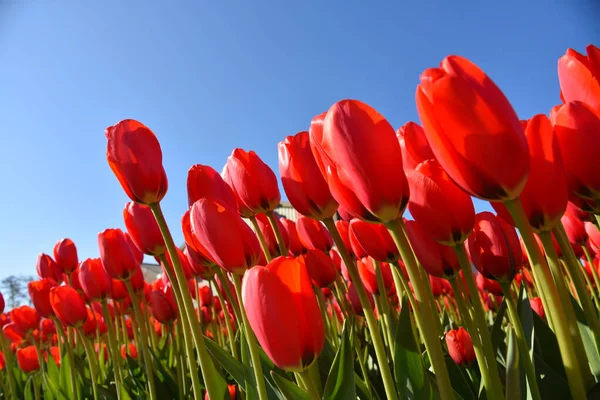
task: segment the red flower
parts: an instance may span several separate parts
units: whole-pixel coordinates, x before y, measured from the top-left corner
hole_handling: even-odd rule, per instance
[[[214,260],[221,267],[232,273],[243,274],[246,269],[255,265],[258,261],[261,250],[257,238],[249,226],[232,210],[227,208],[211,199],[204,198],[194,203],[190,212],[191,229],[196,240],[204,245],[207,258]]]
[[[119,229],[107,229],[98,234],[98,244],[100,252],[100,257],[104,268],[110,277],[116,279],[128,279],[139,265],[133,251],[131,249],[125,234]]]
[[[127,359],[127,355],[133,359],[137,359],[138,357],[138,353],[136,345],[132,342],[131,342],[127,345],[123,344],[121,348],[121,354],[122,358]]]
[[[473,232],[467,241],[467,249],[472,262],[480,273],[486,278],[511,282],[518,269],[522,264],[522,253],[518,236],[514,227],[511,226],[500,218],[489,212],[483,212],[476,215],[475,227]]]
[[[49,299],[50,289],[58,285],[53,279],[47,278],[42,280],[28,282],[28,291],[33,304],[36,310],[41,317],[48,318],[54,315]]]
[[[0,294],[0,314],[2,314],[4,313],[5,305],[5,301],[3,296],[1,292]]]
[[[207,269],[209,270],[217,264],[209,257],[208,252],[200,241],[198,241],[192,231],[190,216],[190,210],[187,210],[184,214],[181,221],[182,223],[182,229],[186,246],[187,254],[191,266],[195,272],[201,275],[205,273]]]
[[[166,251],[166,246],[162,235],[158,225],[150,207],[139,203],[129,202],[125,206],[123,213],[124,220],[127,231],[134,244],[142,253],[154,256],[163,255]]]
[[[162,153],[159,142],[153,132],[148,127],[137,121],[129,119],[121,121],[105,130],[105,134],[108,140],[106,157],[111,168],[126,193],[132,201],[149,205],[161,201],[168,189],[168,180],[162,164]]]
[[[436,160],[430,147],[422,127],[414,122],[408,122],[396,131],[396,135],[399,141],[402,151],[402,160],[405,171],[414,170],[418,164],[428,160]]]
[[[394,131],[390,124],[374,109],[366,104],[355,100],[344,100],[336,103],[326,113],[315,117],[311,123],[310,132],[311,147],[318,166],[330,189],[334,199],[345,209],[354,216],[362,219],[381,222],[387,222],[397,219],[406,206],[409,197],[408,186],[402,166],[402,152]]]
[[[424,227],[416,221],[406,221],[406,231],[414,252],[417,258],[427,273],[434,277],[445,278],[454,276],[460,269],[460,265],[453,249],[448,246],[440,244],[432,239],[425,231]]]
[[[15,322],[10,322],[3,326],[2,330],[5,337],[14,343],[18,343],[25,339],[26,334]]]
[[[376,224],[370,223],[357,219],[353,219],[350,224],[352,249],[359,246],[367,255],[378,261],[385,262],[393,262],[399,259],[399,251],[387,229],[381,224]],[[352,243],[356,240],[356,244]]]
[[[320,288],[324,288],[329,286],[334,283],[337,276],[337,271],[332,260],[327,253],[325,253],[319,250],[309,250],[301,256],[300,256],[306,267],[309,276],[314,284]]]
[[[546,316],[545,311],[543,307],[543,304],[540,298],[532,298],[528,301],[530,301],[530,305],[533,311],[544,320],[546,319]]]
[[[178,311],[172,287],[168,285],[161,291],[154,290],[150,293],[149,298],[150,308],[154,317],[163,324],[171,324],[177,317]]]
[[[567,235],[568,239],[571,244],[585,245],[587,239],[587,235],[584,223],[580,220],[571,212],[567,211],[561,219],[563,225]]]
[[[595,114],[590,108],[580,101],[573,101],[564,105],[557,110],[553,110],[551,117],[558,141],[570,190],[580,197],[587,199],[600,199],[600,177],[595,166],[600,149],[600,116]]]
[[[231,400],[235,400],[236,398],[236,386],[234,385],[228,384],[228,389],[231,399]],[[210,400],[208,393],[208,391],[206,391],[204,396],[204,400]]]
[[[272,258],[274,258],[280,255],[288,255],[286,254],[280,254],[278,245],[275,234],[266,215],[264,214],[257,214],[256,219],[258,227],[264,238],[269,252]],[[280,231],[283,237],[283,241],[287,249],[289,246],[289,237],[286,230],[277,216],[276,215],[277,224]]]
[[[57,282],[62,282],[63,275],[61,270],[57,263],[53,260],[51,256],[43,253],[38,255],[36,270],[40,278],[49,278],[53,279]]]
[[[561,95],[565,102],[580,101],[587,104],[600,116],[600,48],[590,44],[586,47],[587,53],[587,57],[572,49],[568,49],[565,55],[560,58],[558,62],[558,74],[561,92]]]
[[[78,258],[77,251],[76,247],[74,243],[71,239],[65,238],[58,241],[54,247],[54,258],[56,261],[56,263],[61,271],[68,275],[77,268],[78,264]]]
[[[332,196],[328,186],[316,162],[310,146],[309,133],[305,131],[293,136],[289,136],[278,145],[279,155],[279,169],[283,187],[292,206],[302,215],[320,220],[333,217],[337,209],[338,205]]]
[[[335,221],[335,225],[346,248],[349,252],[352,252],[352,248],[350,240],[349,223],[349,221],[353,218],[351,218],[347,220],[342,219]]]
[[[202,198],[209,198],[217,201],[232,209],[237,209],[235,196],[231,188],[223,179],[216,170],[209,166],[198,164],[191,167],[188,173],[187,183],[188,203],[190,209],[194,203]]]
[[[38,328],[40,319],[41,318],[38,312],[34,308],[27,306],[23,306],[15,308],[11,311],[11,319],[13,323],[15,323],[20,330],[26,333],[29,333]]]
[[[55,314],[63,324],[74,327],[78,327],[82,325],[87,318],[87,309],[83,300],[76,290],[69,286],[59,286],[51,289],[49,299]]]
[[[306,251],[300,240],[297,230],[296,224],[292,220],[285,218],[279,218],[279,222],[280,222],[285,231],[285,234],[282,232],[285,238],[286,233],[289,239],[289,250],[292,255],[296,256],[300,255]]]
[[[23,372],[27,373],[39,370],[40,367],[37,354],[36,348],[33,346],[28,346],[24,348],[18,349],[16,353],[19,366]]]
[[[477,287],[482,294],[488,292],[496,296],[502,296],[504,293],[500,284],[496,281],[485,277],[481,274],[476,274],[476,283]]]
[[[106,272],[99,258],[90,258],[82,262],[80,266],[79,279],[81,285],[84,292],[89,299],[96,300],[106,299],[110,296],[111,290],[111,285],[112,281],[110,276]]]
[[[589,239],[589,241],[596,249],[600,248],[600,231],[596,225],[591,222],[584,222],[584,227]]]
[[[357,264],[358,272],[365,287],[368,292],[374,295],[380,295],[381,291],[379,287],[376,275],[375,266],[372,258],[366,258],[358,259]],[[394,290],[394,286],[391,269],[389,263],[382,262],[380,264],[381,272],[383,277],[386,295],[390,293]]]
[[[189,263],[188,259],[180,248],[176,248],[177,255],[186,280],[191,279],[194,275],[194,271],[191,264]],[[167,266],[160,262],[160,259],[156,258],[156,259],[161,265],[163,269],[167,268],[175,275],[174,269],[171,258],[170,253],[167,252],[166,254]]]
[[[241,149],[236,148],[229,157],[222,173],[222,177],[228,184],[234,192],[237,202],[239,213],[244,217],[249,217],[259,214],[263,214],[269,211],[273,211],[278,205],[281,199],[276,176],[273,172],[258,156],[254,151],[247,152]],[[212,199],[220,203],[223,201],[219,199]],[[222,204],[226,206],[229,204]]]
[[[210,287],[206,285],[198,286],[198,290],[200,295],[200,300],[199,298],[200,305],[205,306],[212,306],[213,302],[213,295],[212,291]]]
[[[301,243],[308,249],[316,249],[325,252],[329,252],[333,245],[333,241],[331,235],[322,223],[319,221],[308,217],[300,216],[296,222],[296,226]]]
[[[440,68],[428,69],[421,76],[421,82],[418,86],[416,94],[417,109],[433,154],[442,167],[456,184],[464,190],[477,197],[488,200],[505,200],[517,198],[526,182],[529,169],[529,154],[526,140],[518,117],[509,102],[501,91],[487,75],[474,64],[465,58],[457,56],[450,56],[442,61]],[[511,162],[507,163],[506,154],[511,154]]]
[[[304,370],[319,356],[324,344],[324,328],[323,321],[310,279],[303,263],[292,257],[278,257],[265,267],[254,267],[247,272],[244,278],[242,290],[243,304],[246,310],[250,324],[259,342],[269,357],[278,367],[296,372]]]
[[[355,287],[350,281],[348,284],[348,289],[346,295],[346,297],[354,313],[358,316],[364,316],[364,312]],[[372,310],[374,307],[374,302],[373,298],[370,294],[366,294]]]
[[[471,338],[468,332],[462,327],[460,327],[456,330],[452,330],[446,333],[445,338],[449,354],[456,364],[460,366],[466,366],[472,363],[476,358]]]
[[[474,224],[475,211],[471,197],[454,183],[435,160],[426,160],[418,165],[414,170],[406,172],[411,194],[408,205],[408,210],[413,217],[430,236],[437,242],[451,246],[463,243],[471,232]]]

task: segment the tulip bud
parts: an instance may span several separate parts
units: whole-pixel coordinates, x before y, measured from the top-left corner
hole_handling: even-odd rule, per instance
[[[39,359],[38,358],[36,348],[33,346],[29,346],[22,348],[18,349],[16,353],[17,357],[17,361],[19,366],[23,372],[27,373],[36,371],[40,369]]]
[[[145,254],[153,256],[158,256],[166,253],[166,246],[161,232],[150,207],[139,203],[130,202],[125,205],[123,212],[124,221],[129,235],[136,247]]]
[[[50,290],[57,285],[53,279],[48,278],[35,281],[28,282],[28,289],[30,297],[35,308],[39,315],[44,318],[49,318],[54,315],[49,298]]]
[[[63,324],[74,327],[80,327],[86,320],[88,315],[86,306],[83,300],[76,290],[69,286],[59,286],[51,289],[49,297],[51,306],[55,314]]]
[[[93,300],[100,300],[108,298],[111,292],[111,285],[112,281],[110,277],[106,272],[103,267],[101,260],[98,258],[91,259],[91,258],[83,261],[80,266],[79,280],[83,290],[87,296],[89,298]]]
[[[188,203],[190,209],[194,203],[202,198],[209,198],[217,201],[231,209],[236,210],[237,206],[235,196],[230,186],[226,183],[218,172],[209,166],[198,164],[191,167],[188,173],[187,183]]]
[[[466,366],[472,363],[476,358],[471,338],[468,332],[463,327],[459,327],[458,329],[447,332],[445,336],[449,354],[456,364],[460,366]]]
[[[77,251],[76,247],[74,243],[71,239],[66,238],[58,241],[54,247],[54,258],[57,264],[61,271],[68,275],[77,268],[78,264],[78,258]]]
[[[329,252],[333,245],[333,241],[331,235],[321,222],[311,218],[300,216],[296,222],[296,226],[301,243],[308,249],[313,249],[320,250],[324,252]]]
[[[139,265],[136,258],[129,245],[128,241],[123,232],[119,229],[107,229],[98,234],[98,243],[101,261],[104,268],[108,275],[115,279],[123,280],[128,279]]]
[[[306,253],[299,257],[305,265],[309,276],[315,285],[320,288],[325,288],[334,283],[337,276],[337,272],[332,260],[327,253],[325,253],[319,250],[308,250]]]
[[[352,248],[355,254],[360,255],[364,253],[378,261],[385,262],[395,262],[400,257],[398,249],[385,226],[381,224],[374,224],[357,219],[353,219],[350,224],[350,240]]]
[[[560,58],[558,62],[558,72],[561,94],[564,102],[569,102],[577,100],[585,103],[600,116],[600,60],[600,49],[591,44],[586,47],[587,57],[572,49],[568,49],[565,55]]]

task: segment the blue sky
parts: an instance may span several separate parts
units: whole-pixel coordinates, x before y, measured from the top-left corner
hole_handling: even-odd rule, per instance
[[[106,163],[104,128],[124,118],[137,118],[153,129],[161,142],[170,189],[162,204],[177,242],[182,238],[178,221],[187,206],[185,181],[189,167],[199,162],[220,170],[234,147],[255,150],[277,172],[277,143],[286,136],[307,129],[311,118],[342,98],[357,98],[375,107],[396,127],[417,118],[413,97],[420,72],[437,64],[448,54],[461,54],[479,64],[507,94],[521,118],[546,112],[559,101],[555,62],[569,46],[582,50],[589,43],[600,44],[595,1],[423,1],[380,2],[354,1],[271,2],[261,1],[72,1],[12,0],[0,2],[0,133],[2,146],[0,208],[3,212],[0,233],[0,279],[11,274],[34,274],[37,253],[49,252],[58,239],[69,236],[77,244],[81,259],[98,256],[96,233],[108,227],[123,227],[122,208],[128,200]]]

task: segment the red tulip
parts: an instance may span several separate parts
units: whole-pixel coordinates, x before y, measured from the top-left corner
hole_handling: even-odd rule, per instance
[[[90,258],[82,262],[80,266],[79,279],[83,290],[87,297],[93,300],[100,300],[108,298],[111,293],[111,285],[112,281],[110,276],[105,271],[101,261],[99,258]]]
[[[202,307],[196,309],[196,312],[198,316],[199,320],[201,324],[208,324],[212,322],[213,318],[212,319],[212,314],[209,308],[204,306],[200,306]]]
[[[28,282],[28,291],[33,304],[39,315],[44,318],[49,318],[54,315],[49,299],[50,289],[58,285],[53,279],[47,278],[42,280]]]
[[[20,306],[12,310],[10,314],[12,322],[22,331],[26,333],[29,333],[38,328],[40,320],[40,316],[38,312],[34,308],[27,306]]]
[[[47,254],[42,253],[38,255],[36,270],[40,278],[49,278],[53,279],[57,282],[62,282],[62,271],[56,262]]]
[[[1,292],[0,294],[0,314],[2,314],[4,313],[5,305],[5,301],[3,296]]]
[[[378,284],[374,262],[372,258],[363,258],[357,260],[357,266],[359,274],[366,290],[373,295],[381,295],[381,289]],[[380,266],[385,288],[385,294],[388,294],[394,290],[394,286],[391,269],[389,263],[381,262]]]
[[[510,282],[516,273],[518,268],[522,265],[522,254],[519,242],[519,238],[515,229],[500,218],[489,212],[483,212],[476,215],[475,227],[473,232],[467,241],[467,249],[472,262],[480,273],[487,278],[508,282]]]
[[[339,274],[342,272],[342,266],[343,262],[337,248],[333,247],[329,253],[329,255],[333,262],[333,264]]]
[[[127,345],[123,344],[121,348],[121,354],[122,358],[127,359],[128,354],[132,359],[137,359],[138,357],[138,353],[136,345],[132,342],[131,342]]]
[[[405,171],[413,170],[422,162],[429,160],[436,160],[430,147],[422,127],[414,122],[408,122],[396,131],[396,135],[399,141],[402,151],[402,160]]]
[[[586,47],[587,53],[587,57],[572,49],[568,49],[565,55],[560,58],[558,62],[558,72],[561,94],[565,102],[578,101],[584,102],[600,116],[600,48],[590,44]]]
[[[129,119],[118,122],[104,131],[108,141],[106,154],[109,165],[119,181],[122,187],[131,200],[138,203],[149,204],[160,202],[167,192],[168,182],[162,163],[162,153],[159,142],[153,132],[148,127],[137,121]]]
[[[347,220],[342,219],[335,221],[336,230],[337,229],[344,244],[347,250],[351,252],[352,250],[350,239],[349,227],[349,223],[352,219],[352,217],[351,217]]]
[[[454,276],[460,269],[460,265],[453,249],[448,246],[440,244],[432,239],[425,231],[423,225],[415,221],[406,221],[406,231],[416,257],[427,273],[434,277],[445,278]]]
[[[9,340],[14,343],[19,343],[25,339],[26,334],[15,322],[6,323],[2,328],[3,333],[5,337]]]
[[[587,199],[600,199],[600,178],[595,167],[597,156],[600,152],[600,116],[595,114],[590,108],[583,103],[574,100],[564,105],[552,113],[552,120],[558,141],[570,190],[578,196]]]
[[[185,277],[186,281],[191,279],[194,275],[194,271],[192,267],[187,258],[181,249],[176,248],[176,253],[177,251],[179,261]],[[156,258],[158,263],[160,263],[162,268],[167,268],[171,271],[174,276],[175,274],[174,269],[171,258],[170,253],[165,253],[166,257],[167,265],[161,262],[159,258]],[[169,276],[166,273],[165,276]]]
[[[399,251],[387,229],[381,224],[374,224],[357,219],[353,219],[350,224],[350,240],[353,251],[358,257],[359,254],[364,257],[364,253],[378,261],[385,262],[394,262],[398,260],[399,256]]]
[[[88,307],[86,307],[86,311],[87,315],[84,323],[82,324],[81,328],[85,336],[92,338],[96,334],[96,330],[99,329],[101,324],[104,324],[104,332],[106,332],[106,326],[102,320],[101,316],[93,311]]]
[[[567,235],[569,241],[573,244],[585,245],[587,239],[587,235],[584,223],[580,220],[573,214],[569,212],[566,212],[561,219],[563,225]]]
[[[460,366],[465,366],[471,364],[476,358],[471,338],[468,332],[463,327],[459,327],[458,329],[447,332],[445,336],[448,352],[456,364]]]
[[[309,276],[314,284],[320,288],[324,288],[329,286],[335,282],[337,276],[337,272],[332,260],[327,253],[325,253],[319,250],[309,250],[300,257],[305,265]]]
[[[519,195],[526,182],[529,169],[529,154],[526,140],[518,117],[503,93],[485,73],[469,60],[458,56],[450,56],[442,61],[440,68],[428,69],[421,76],[421,82],[418,86],[416,94],[417,109],[431,149],[438,162],[456,184],[464,190],[477,197],[493,201],[514,199]],[[511,155],[510,163],[506,163],[506,153]]]
[[[296,226],[301,243],[308,249],[313,249],[320,250],[324,252],[329,252],[333,245],[333,241],[331,235],[320,221],[308,217],[300,216],[296,222]]]
[[[123,281],[122,280],[112,279],[111,286],[111,296],[110,294],[111,299],[116,300],[123,300],[127,298],[128,297],[128,293],[125,285]]]
[[[129,235],[137,248],[145,254],[153,256],[158,256],[166,253],[166,246],[157,222],[149,206],[138,203],[130,202],[125,205],[123,213],[124,221]]]
[[[131,249],[124,233],[119,229],[107,229],[98,234],[98,244],[100,252],[100,257],[104,268],[108,275],[115,279],[128,279],[139,265],[134,254]]]
[[[51,319],[47,319],[45,318],[40,321],[39,327],[41,334],[47,338],[57,333],[55,322]]]
[[[589,241],[596,249],[600,247],[600,231],[596,225],[591,222],[585,222],[584,225],[586,233],[589,239]]]
[[[279,155],[279,169],[283,187],[292,206],[302,215],[319,220],[333,217],[337,209],[338,205],[332,196],[328,186],[316,162],[310,146],[309,132],[301,132],[294,136],[289,136],[278,145]]]
[[[272,211],[279,205],[281,199],[276,176],[273,172],[258,156],[254,151],[247,152],[241,149],[236,148],[228,159],[222,173],[223,178],[231,188],[236,198],[239,212],[243,217],[248,217]],[[218,202],[222,202],[218,199],[212,199]]]
[[[279,221],[283,227],[289,239],[289,250],[292,255],[296,256],[300,255],[306,251],[300,240],[297,230],[295,222],[289,219],[285,218],[280,218]]]
[[[528,142],[530,157],[530,174],[527,182],[520,196],[522,204],[531,226],[538,231],[548,231],[557,223],[565,211],[567,205],[568,195],[567,183],[558,141],[548,117],[539,113],[526,122],[525,134]],[[492,206],[505,221],[513,225],[515,224],[503,203],[492,202]]]
[[[49,299],[54,312],[58,318],[63,324],[74,327],[78,327],[82,325],[87,318],[87,309],[83,300],[76,290],[69,286],[59,286],[51,289]]]
[[[326,113],[315,117],[311,123],[310,132],[311,147],[317,163],[329,187],[334,198],[346,211],[358,218],[385,223],[397,219],[406,206],[409,197],[408,186],[402,166],[402,152],[394,131],[390,124],[374,109],[366,104],[355,100],[343,100],[334,104]]]
[[[154,317],[163,324],[171,324],[177,317],[178,309],[176,303],[172,287],[169,285],[162,291],[153,290],[150,294],[149,298],[150,308]]]
[[[242,290],[243,304],[247,312],[249,323],[259,342],[271,360],[280,368],[297,372],[304,370],[319,356],[324,344],[324,325],[316,298],[313,291],[309,276],[303,263],[292,257],[277,257],[265,267],[254,267],[247,272],[244,278]]]
[[[546,319],[546,316],[545,311],[543,307],[543,304],[540,298],[532,298],[528,301],[530,301],[530,305],[533,311],[544,320]]]
[[[235,212],[212,200],[204,198],[194,203],[190,212],[190,217],[192,233],[196,240],[205,246],[207,258],[214,260],[219,266],[232,273],[243,274],[246,269],[255,265],[258,261],[261,250],[257,239],[253,231]]]
[[[190,210],[187,210],[184,214],[181,221],[184,238],[186,246],[187,254],[190,264],[196,273],[201,275],[206,272],[207,269],[213,269],[211,268],[217,264],[209,258],[208,253],[203,244],[192,234],[192,230],[190,216]]]
[[[198,290],[200,295],[200,297],[199,301],[200,305],[209,307],[213,305],[213,300],[214,300],[212,291],[210,287],[206,285],[201,285],[203,286],[198,286]]]
[[[348,302],[352,308],[353,312],[358,316],[364,316],[364,312],[355,287],[350,281],[348,284],[348,289],[346,295]],[[371,308],[374,308],[374,302],[373,298],[370,294],[366,294]]]
[[[16,353],[17,357],[17,361],[19,366],[23,372],[27,373],[37,371],[40,367],[37,352],[35,346],[29,346],[22,348],[18,349]]]
[[[256,219],[258,227],[264,238],[269,252],[272,258],[276,257],[280,255],[288,255],[286,254],[279,254],[279,249],[276,237],[274,232],[266,215],[264,214],[257,214]],[[277,224],[280,231],[283,237],[286,248],[290,247],[289,246],[289,236],[287,235],[287,231],[276,216]]]
[[[74,242],[70,239],[67,238],[59,240],[54,247],[54,258],[56,261],[56,263],[61,271],[68,275],[77,268],[78,264],[78,259],[77,250]]]
[[[486,278],[481,274],[476,274],[476,283],[477,287],[482,294],[488,292],[494,295],[498,296],[502,296],[504,293],[501,286],[497,281],[490,279]]]
[[[471,232],[474,225],[475,211],[471,197],[454,183],[435,160],[426,160],[418,165],[415,169],[407,172],[407,176],[411,194],[408,205],[408,209],[411,215],[432,238],[437,242],[451,246],[463,243]]]
[[[237,209],[235,196],[230,186],[226,183],[218,172],[209,166],[198,164],[191,167],[188,173],[187,182],[188,204],[190,208],[198,200],[202,198],[210,198],[217,201],[231,209]]]
[[[235,400],[236,398],[236,386],[234,385],[228,384],[228,389],[231,399],[231,400]],[[208,391],[205,392],[204,400],[210,400],[208,393]]]

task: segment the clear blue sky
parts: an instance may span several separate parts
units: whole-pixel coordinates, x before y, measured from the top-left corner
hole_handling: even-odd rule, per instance
[[[459,54],[474,60],[501,86],[522,118],[547,111],[559,101],[555,62],[569,46],[583,50],[588,43],[600,44],[599,11],[592,0],[519,1],[398,1],[385,5],[364,1],[272,1],[103,1],[0,0],[0,131],[2,151],[0,158],[0,211],[0,279],[11,274],[34,274],[37,253],[50,252],[57,239],[70,236],[77,244],[81,259],[98,255],[96,233],[108,227],[123,227],[122,210],[127,198],[106,163],[104,128],[122,119],[135,117],[153,129],[161,142],[170,188],[163,204],[177,242],[182,238],[178,221],[187,206],[185,182],[188,168],[195,163],[208,164],[220,170],[234,147],[254,150],[277,172],[277,141],[307,128],[311,118],[342,98],[357,98],[374,106],[396,127],[417,118],[414,102],[415,88],[422,70],[436,65],[448,54]]]

